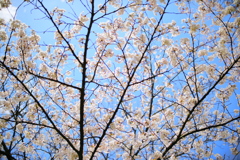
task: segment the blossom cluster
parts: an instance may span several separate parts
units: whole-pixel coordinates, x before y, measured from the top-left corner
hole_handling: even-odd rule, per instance
[[[81,1],[67,0],[63,2],[67,6],[49,9],[48,3],[44,1],[33,0],[25,3],[42,13],[43,19],[48,20],[52,26],[49,28],[43,25],[42,31],[34,31],[34,25],[30,27],[19,20],[15,19],[7,23],[1,23],[0,38],[0,75],[0,136],[1,144],[0,149],[4,156],[17,159],[38,159],[44,157],[48,159],[116,159],[121,158],[126,160],[135,159],[193,159],[223,159],[224,155],[215,152],[215,146],[219,143],[227,144],[234,155],[240,154],[237,149],[240,131],[239,124],[239,108],[240,97],[238,93],[239,87],[240,60],[239,47],[239,1],[220,3],[216,1],[206,0],[189,1],[151,0],[142,1],[138,0],[110,0],[98,5],[96,1]],[[52,38],[50,45],[44,38],[45,34]],[[81,11],[77,6],[83,7]]]

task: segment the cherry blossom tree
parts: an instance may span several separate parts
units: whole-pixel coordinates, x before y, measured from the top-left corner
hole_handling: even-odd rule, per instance
[[[224,155],[215,151],[217,144],[225,144],[237,157],[239,141],[240,97],[239,91],[240,59],[240,0],[233,0],[219,1],[213,0],[74,0],[54,1],[65,6],[52,8],[47,0],[22,0],[17,9],[11,21],[7,22],[1,19],[0,40],[0,113],[0,157],[7,159],[77,159],[82,160],[107,159],[124,159],[128,160],[139,159],[171,160],[182,159],[226,159]],[[31,8],[31,12],[36,18],[33,25],[26,24],[18,18],[19,10],[25,7]],[[7,0],[0,0],[1,9],[11,6],[11,2]]]

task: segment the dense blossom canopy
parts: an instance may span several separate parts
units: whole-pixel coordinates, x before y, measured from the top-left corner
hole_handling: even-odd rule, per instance
[[[10,159],[68,159],[72,160],[115,159],[131,160],[136,159],[156,160],[199,159],[220,159],[228,158],[214,150],[218,144],[225,144],[237,158],[238,151],[240,129],[239,124],[240,114],[239,110],[240,104],[239,84],[240,76],[240,0],[113,0],[56,0],[52,1],[44,0],[21,0],[18,4],[15,15],[9,20],[2,18],[0,20],[0,157]],[[18,19],[21,10],[25,8],[31,10],[27,14],[35,16],[34,23],[23,23],[24,19]],[[3,10],[13,6],[9,0],[0,0],[0,9]],[[50,3],[57,2],[53,8]]]

